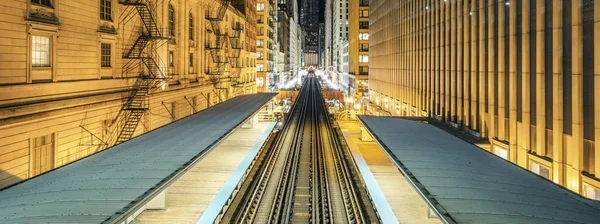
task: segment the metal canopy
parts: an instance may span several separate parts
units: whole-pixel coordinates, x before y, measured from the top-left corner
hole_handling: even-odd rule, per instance
[[[518,166],[464,141],[446,132],[426,123],[398,118],[388,117],[360,116],[361,121],[402,171],[407,179],[446,223],[600,223],[600,202],[587,199]]]
[[[273,98],[276,94],[255,94],[237,97],[205,110],[162,127],[78,161],[0,191],[0,223],[97,223],[122,218],[120,215],[136,210],[142,203],[165,187],[198,159],[205,151],[213,146],[254,114],[266,103]]]

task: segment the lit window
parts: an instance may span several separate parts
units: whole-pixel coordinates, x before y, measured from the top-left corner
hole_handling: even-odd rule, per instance
[[[189,38],[190,40],[194,40],[194,21],[193,16],[190,12],[189,19]]]
[[[264,59],[264,52],[257,52],[257,59],[260,60]]]
[[[256,65],[258,73],[259,72],[263,72],[264,70],[264,65],[260,63]]]
[[[106,68],[112,67],[111,66],[111,44],[103,43],[101,45],[101,67]]]
[[[262,40],[257,40],[257,47],[261,48],[264,47],[264,41]]]
[[[360,10],[360,18],[368,18],[369,16],[369,11],[367,10]]]
[[[600,190],[588,184],[584,183],[583,184],[583,188],[584,196],[588,198],[596,200],[600,200]]]
[[[532,161],[530,163],[530,170],[535,173],[539,175],[548,179],[550,179],[550,169],[542,165]]]
[[[359,40],[368,40],[369,38],[369,33],[359,33]]]
[[[31,4],[32,3],[45,6],[52,7],[52,1],[50,0],[31,0]]]
[[[112,0],[100,0],[100,19],[112,21]]]
[[[494,146],[493,151],[494,154],[506,160],[508,159],[508,150],[505,149],[497,146]]]
[[[169,63],[169,67],[172,67],[170,68],[174,67],[174,53],[173,51],[169,51],[169,57],[168,59]]]
[[[256,10],[260,12],[264,11],[265,6],[264,3],[257,3],[257,5]]]
[[[169,29],[169,35],[174,37],[175,35],[175,14],[174,9],[172,5],[169,5],[168,21]]]
[[[46,36],[32,36],[32,66],[35,67],[50,67],[50,37]]]
[[[359,55],[359,62],[364,63],[368,63],[369,61],[368,62],[369,56],[367,55]]]

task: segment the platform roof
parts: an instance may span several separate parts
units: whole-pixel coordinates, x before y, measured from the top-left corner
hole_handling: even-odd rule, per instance
[[[422,122],[390,117],[361,116],[360,119],[367,129],[392,158],[411,184],[438,213],[442,219],[448,223],[600,223],[600,201],[589,200],[514,164],[460,139],[432,125]]]
[[[237,97],[187,117],[75,162],[0,191],[0,223],[99,223],[120,218],[122,214],[130,212],[164,188],[198,160],[203,154],[254,114],[276,94],[254,94]]]

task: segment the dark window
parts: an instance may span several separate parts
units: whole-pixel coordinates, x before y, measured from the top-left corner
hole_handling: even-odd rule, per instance
[[[100,19],[112,21],[112,0],[100,0]]]
[[[594,91],[595,87],[594,80],[594,35],[594,0],[582,0],[582,30],[583,40],[582,42],[583,46],[573,46],[576,47],[582,47],[583,52],[583,58],[582,56],[583,64],[582,86],[583,94],[583,131],[584,138],[588,140],[595,140],[594,135],[595,134],[594,127],[595,122],[594,107]]]
[[[194,40],[194,19],[192,14],[190,12],[189,19],[189,38],[190,40]]]
[[[516,96],[517,100],[516,105],[517,121],[520,122],[522,121],[522,101],[523,97],[522,90],[522,61],[520,57],[516,57]],[[516,55],[522,55],[522,14],[522,1],[516,1]]]
[[[562,94],[563,100],[563,132],[567,134],[572,134],[572,66],[572,56],[572,43],[571,10],[571,0],[563,0],[562,4],[563,4],[562,12],[563,14],[563,41],[562,45],[563,57],[562,64],[563,62],[563,76],[562,74],[563,88]]]
[[[168,26],[169,31],[169,35],[174,37],[175,35],[175,13],[174,9],[172,5],[169,5],[168,22],[169,28]]]
[[[530,100],[530,119],[531,125],[536,125],[537,109],[537,101],[536,97],[537,89],[537,56],[536,58],[537,50],[537,44],[536,40],[537,36],[536,15],[536,0],[530,0],[530,23],[530,37],[529,41],[530,45],[529,47],[530,61],[530,69],[529,73],[530,77],[530,90],[529,94]],[[533,142],[533,135],[532,140]]]
[[[52,5],[52,1],[50,0],[31,0],[31,4],[32,3],[45,6],[52,7],[53,7]]]
[[[553,82],[552,78],[553,72],[552,67],[553,63],[552,34],[552,6],[553,8],[552,1],[545,1],[544,20],[545,25],[544,30],[544,50],[545,56],[544,60],[545,72],[544,76],[545,94],[545,111],[546,129],[552,129],[553,125],[553,112],[552,108],[553,104]]]
[[[111,64],[111,44],[103,43],[101,43],[101,67],[107,68],[108,67],[112,67]]]

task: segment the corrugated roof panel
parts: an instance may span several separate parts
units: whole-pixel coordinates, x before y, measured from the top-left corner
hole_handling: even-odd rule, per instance
[[[225,136],[253,114],[276,94],[254,94],[235,98],[155,130],[86,158],[0,191],[0,223],[37,223],[41,222],[74,223],[98,223],[106,220],[115,214],[120,213],[133,201],[138,200],[151,189],[153,189],[190,163],[196,157]]]
[[[465,223],[600,223],[600,202],[587,199],[526,170],[481,149],[429,124],[410,120],[388,117],[360,116],[361,120],[377,140],[394,159],[402,171],[408,174],[418,190],[426,195],[431,203],[440,205],[450,217],[450,222]]]

